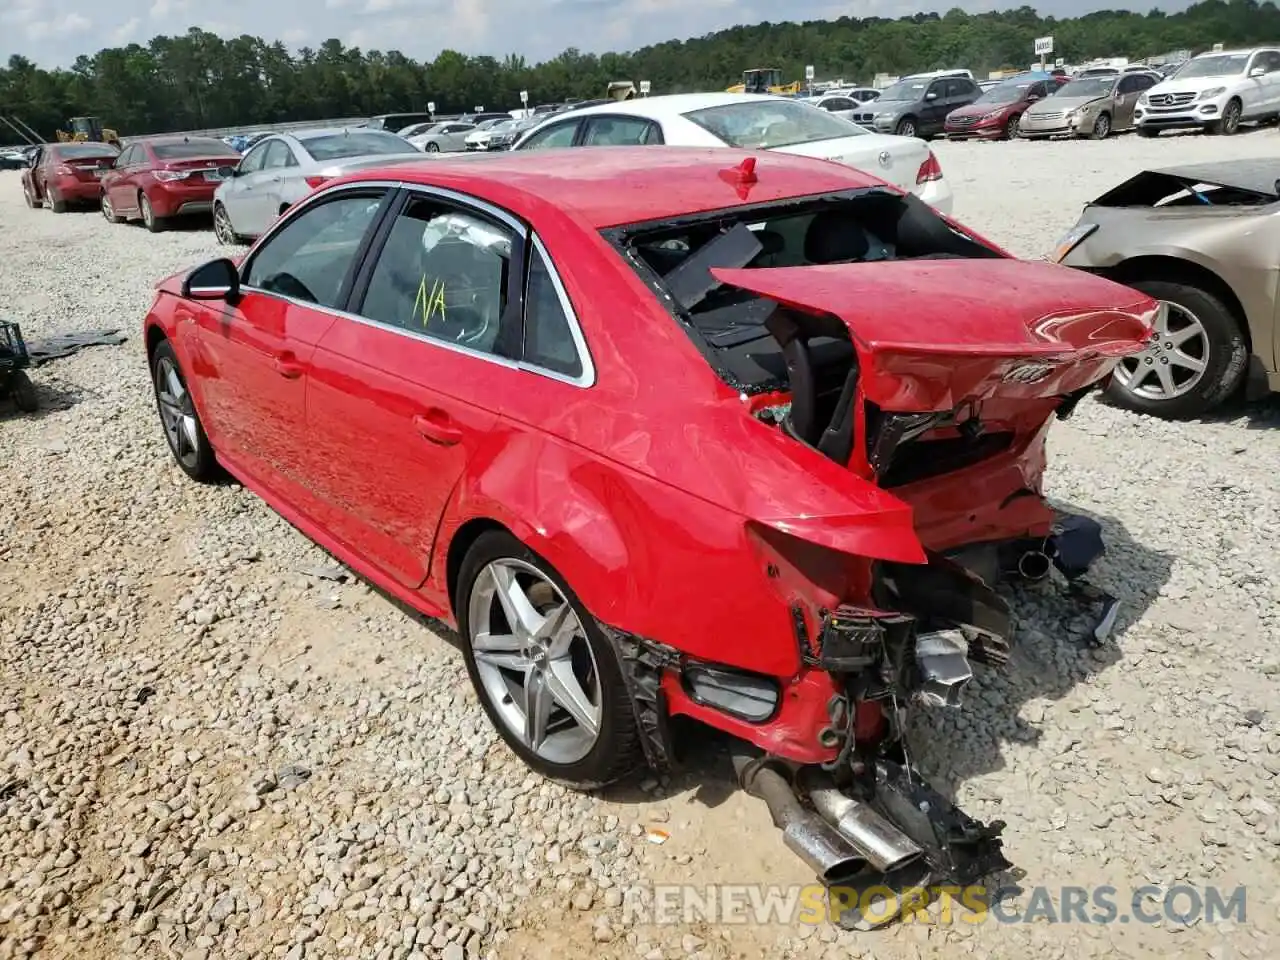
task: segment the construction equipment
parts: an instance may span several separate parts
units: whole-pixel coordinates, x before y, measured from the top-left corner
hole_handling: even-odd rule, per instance
[[[70,133],[61,129],[55,132],[58,142],[101,142],[119,145],[119,136],[114,129],[103,127],[98,117],[72,117],[69,122],[71,129]]]
[[[20,411],[29,413],[37,410],[38,402],[36,390],[24,369],[31,365],[29,353],[19,327],[16,323],[0,322],[0,398],[10,397]]]
[[[799,94],[802,88],[801,81],[782,82],[782,71],[777,68],[754,68],[743,71],[743,81],[726,89],[729,93],[739,93],[770,94],[792,96]]]

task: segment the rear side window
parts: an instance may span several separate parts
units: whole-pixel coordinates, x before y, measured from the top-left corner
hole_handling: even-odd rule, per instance
[[[284,141],[277,140],[271,142],[268,146],[263,167],[265,169],[277,169],[298,165],[291,150]]]
[[[539,245],[531,245],[525,299],[524,360],[529,363],[566,376],[577,378],[583,375],[583,365],[566,311],[567,295],[563,296],[557,280],[550,270]]]
[[[379,254],[359,314],[383,325],[411,331],[460,347],[514,358],[518,351],[518,330],[504,330],[504,321],[519,324],[519,317],[507,317],[508,283],[513,242],[510,230],[476,214],[431,198],[414,198],[397,218]]]
[[[388,155],[410,153],[415,149],[406,140],[393,134],[377,131],[360,130],[308,138],[302,141],[304,147],[314,160],[325,161],[372,155]]]
[[[638,145],[662,143],[661,134],[656,125],[646,119],[625,117],[600,117],[588,119],[583,145]]]

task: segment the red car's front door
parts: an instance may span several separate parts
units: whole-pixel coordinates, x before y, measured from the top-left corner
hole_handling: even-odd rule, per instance
[[[387,191],[375,189],[310,206],[265,239],[242,265],[242,297],[234,306],[222,303],[195,312],[195,355],[191,364],[197,375],[204,416],[215,447],[244,471],[253,474],[306,513],[315,513],[307,477],[316,467],[307,431],[306,410],[309,365],[317,344],[339,315],[333,310],[343,302],[358,252]]]
[[[328,330],[313,358],[308,400],[308,426],[321,468],[313,477],[326,511],[325,524],[404,587],[418,587],[426,580],[435,533],[443,512],[470,459],[482,455],[498,417],[500,398],[516,394],[527,375],[511,360],[520,350],[520,296],[511,296],[511,257],[520,255],[520,225],[431,197],[411,195],[367,265],[367,288],[348,309],[361,318],[343,317]]]

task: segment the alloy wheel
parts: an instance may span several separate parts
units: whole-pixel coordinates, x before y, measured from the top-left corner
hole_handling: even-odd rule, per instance
[[[438,144],[434,142],[430,142],[426,144],[425,149],[426,152],[439,152],[440,149]]]
[[[1111,125],[1109,116],[1104,113],[1099,116],[1095,122],[1094,129],[1094,135],[1096,139],[1106,139],[1110,132]]]
[[[175,457],[188,469],[195,469],[198,458],[201,442],[193,405],[180,372],[174,362],[167,357],[162,357],[156,362],[154,377],[156,394],[167,441]]]
[[[1142,353],[1123,359],[1115,369],[1114,376],[1121,386],[1132,395],[1151,401],[1166,401],[1181,397],[1193,390],[1203,377],[1209,361],[1209,339],[1203,323],[1188,308],[1169,301],[1162,301],[1165,309],[1160,316],[1152,342]]]
[[[1232,101],[1227,107],[1222,120],[1222,133],[1229,135],[1235,134],[1239,127],[1241,116],[1241,107],[1236,101]]]
[[[101,211],[105,219],[110,222],[114,222],[114,213],[108,196],[104,193],[101,199]]]
[[[154,225],[154,212],[148,199],[144,195],[140,201],[140,212],[145,226],[149,229]]]
[[[236,237],[226,209],[220,204],[215,206],[213,219],[215,236],[218,241],[225,245],[233,245],[236,241]]]
[[[475,579],[468,605],[468,636],[482,692],[503,722],[519,741],[541,759],[559,766],[581,761],[594,748],[602,726],[603,706],[600,672],[582,623],[561,591],[536,567],[511,557],[488,562]]]
[[[910,121],[903,121],[898,128],[898,135],[906,137],[916,137],[916,129],[914,124]]]

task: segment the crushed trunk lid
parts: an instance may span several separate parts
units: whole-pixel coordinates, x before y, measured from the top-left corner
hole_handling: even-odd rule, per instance
[[[749,269],[712,268],[715,280],[767,298],[810,318],[796,322],[772,317],[770,330],[781,339],[839,335],[832,327],[832,317],[845,327],[856,351],[858,399],[893,412],[927,413],[953,410],[965,403],[994,396],[1028,399],[1069,395],[1101,379],[1121,357],[1139,352],[1150,335],[1158,304],[1146,296],[1107,280],[1051,264],[1005,259],[960,258]]]

